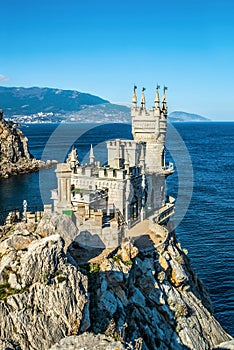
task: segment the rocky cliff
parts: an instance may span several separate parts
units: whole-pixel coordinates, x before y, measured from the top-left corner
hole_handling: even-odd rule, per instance
[[[22,131],[16,128],[15,124],[14,124],[3,119],[3,113],[0,109],[0,177],[7,177],[10,175],[16,175],[22,173],[26,173],[36,171],[51,164],[50,162],[46,163],[35,159],[30,153],[28,148],[27,139],[23,134]]]
[[[103,251],[101,256],[97,257],[92,253],[92,259],[88,257],[90,252],[75,242],[77,231],[68,217],[56,214],[46,215],[39,224],[22,223],[1,227],[0,235],[0,349],[17,349],[21,350],[42,349],[111,349],[119,348],[144,350],[165,349],[193,349],[200,350],[211,349],[221,343],[233,340],[222,328],[212,314],[212,309],[207,291],[194,272],[185,251],[177,241],[175,233],[171,233],[166,241],[156,248],[153,244],[146,249],[139,249],[130,242],[126,242],[114,250]],[[65,236],[67,251],[64,250],[64,240]]]

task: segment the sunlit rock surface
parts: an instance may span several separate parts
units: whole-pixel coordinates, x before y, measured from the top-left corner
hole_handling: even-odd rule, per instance
[[[232,349],[233,340],[223,329],[212,314],[212,309],[207,291],[194,272],[185,251],[177,241],[174,233],[169,234],[165,242],[155,248],[153,243],[144,250],[127,241],[115,249],[98,252],[97,256],[85,261],[85,251],[75,240],[77,233],[70,219],[58,214],[49,217],[47,213],[39,224],[23,223],[1,227],[0,236],[0,350],[9,348],[21,350],[42,349],[82,349],[82,344],[87,344],[87,348],[103,349],[122,348],[152,350],[169,350],[190,349],[203,350],[217,348]],[[67,254],[64,249],[64,239],[67,233]],[[75,245],[71,244],[74,239]]]

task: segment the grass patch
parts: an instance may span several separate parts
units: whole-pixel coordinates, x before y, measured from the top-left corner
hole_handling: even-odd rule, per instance
[[[15,294],[21,294],[27,291],[28,291],[29,287],[27,286],[23,288],[19,289],[11,288],[10,284],[8,283],[3,283],[5,284],[0,284],[0,300],[4,300],[8,297]]]

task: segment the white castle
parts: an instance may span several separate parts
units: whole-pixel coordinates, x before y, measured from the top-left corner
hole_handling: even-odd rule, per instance
[[[154,221],[163,226],[174,212],[174,205],[171,197],[166,196],[165,189],[165,178],[174,172],[172,163],[165,165],[165,141],[167,129],[167,113],[166,90],[165,87],[161,104],[159,96],[159,86],[157,86],[153,110],[146,109],[144,88],[142,89],[141,106],[137,105],[136,85],[134,88],[131,111],[133,140],[124,140],[118,139],[107,142],[108,158],[107,165],[101,167],[100,162],[96,161],[91,144],[89,159],[89,164],[79,164],[78,153],[74,146],[65,163],[58,163],[56,173],[58,184],[58,189],[52,191],[52,198],[54,202],[54,210],[60,213],[70,215],[79,229],[82,242],[88,245],[107,247],[117,246],[123,238],[128,236],[129,231],[140,222],[154,218]]]

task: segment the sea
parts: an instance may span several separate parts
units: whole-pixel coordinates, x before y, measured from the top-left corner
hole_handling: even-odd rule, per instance
[[[176,198],[176,213],[174,219],[177,236],[183,248],[187,249],[192,265],[198,276],[208,288],[214,309],[214,314],[225,330],[234,336],[234,234],[233,230],[234,218],[234,193],[233,189],[234,175],[234,122],[201,122],[197,123],[175,123],[168,126],[166,161],[174,163],[175,173],[167,178],[167,194]],[[132,139],[130,124],[102,124],[62,123],[60,124],[34,124],[22,125],[21,129],[28,139],[30,151],[37,159],[53,159],[63,162],[73,145],[78,149],[79,162],[88,162],[89,148],[92,143],[96,159],[104,165],[107,159],[106,146],[106,141],[117,138]],[[27,200],[29,209],[41,208],[45,204],[52,203],[50,196],[50,190],[57,187],[54,168],[38,172],[16,176],[5,179],[0,179],[0,214],[6,209],[21,208],[23,200]]]

